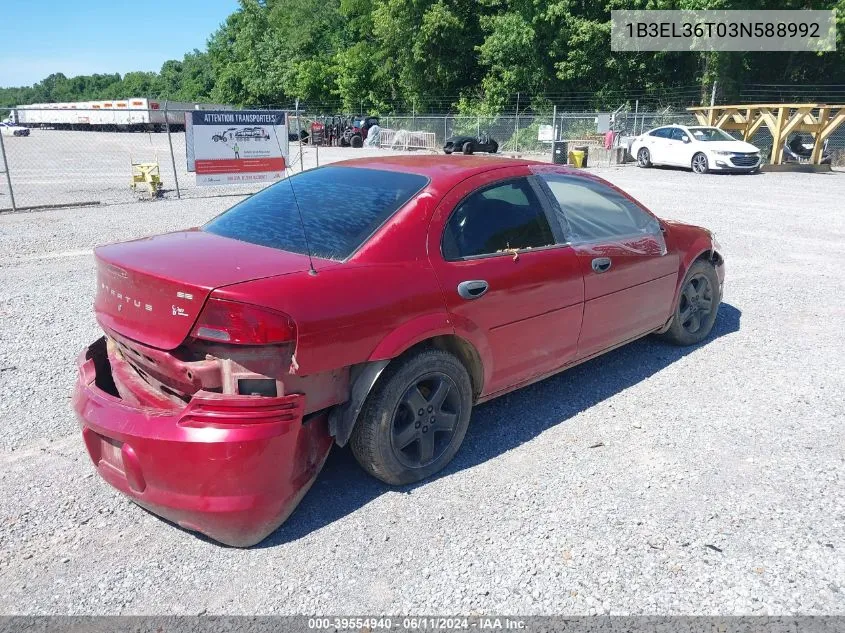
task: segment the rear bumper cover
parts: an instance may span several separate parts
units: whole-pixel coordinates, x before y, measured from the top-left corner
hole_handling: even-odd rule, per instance
[[[283,523],[310,487],[322,467],[332,445],[325,414],[316,415],[303,422],[305,396],[298,394],[276,397],[244,396],[199,392],[183,409],[169,410],[131,405],[100,387],[110,379],[105,347],[102,339],[89,347],[78,359],[79,374],[73,397],[73,408],[79,420],[86,448],[100,476],[139,505],[187,529],[197,531],[225,544],[244,547],[258,543]]]

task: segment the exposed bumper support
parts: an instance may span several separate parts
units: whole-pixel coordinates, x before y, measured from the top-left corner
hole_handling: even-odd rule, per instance
[[[244,547],[260,542],[286,519],[310,487],[322,467],[332,445],[325,412],[304,421],[305,396],[298,394],[275,397],[249,396],[198,392],[185,407],[176,410],[134,405],[107,391],[111,380],[109,364],[102,338],[78,358],[79,374],[72,403],[79,420],[88,453],[99,473],[106,481],[140,505],[186,529],[198,531],[228,545]]]

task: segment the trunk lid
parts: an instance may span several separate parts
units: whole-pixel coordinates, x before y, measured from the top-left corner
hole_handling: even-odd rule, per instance
[[[97,318],[101,325],[127,337],[153,347],[168,350],[178,347],[189,334],[209,294],[216,288],[256,279],[308,270],[308,256],[242,242],[194,229],[100,247],[95,250],[97,269],[97,290],[94,307]]]

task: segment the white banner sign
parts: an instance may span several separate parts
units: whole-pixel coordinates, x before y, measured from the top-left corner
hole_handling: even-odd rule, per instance
[[[276,180],[282,177],[287,164],[288,154],[287,114],[280,111],[195,111],[190,113],[192,133],[187,137],[187,153],[193,160],[198,185],[222,185],[241,184]]]

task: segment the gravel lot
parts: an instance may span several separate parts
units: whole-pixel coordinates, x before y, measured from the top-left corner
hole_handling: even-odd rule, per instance
[[[121,497],[93,474],[69,406],[76,354],[99,335],[90,306],[94,288],[91,248],[98,244],[194,225],[228,207],[236,198],[137,203],[0,215],[0,415],[3,425],[0,459],[0,614],[306,613],[733,614],[845,613],[845,433],[842,329],[845,324],[845,213],[845,173],[699,177],[687,172],[619,167],[594,171],[626,189],[664,217],[700,223],[716,231],[727,255],[726,296],[712,338],[697,348],[678,349],[647,339],[476,409],[464,448],[443,476],[403,489],[392,489],[362,474],[347,450],[334,450],[319,480],[289,521],[265,542],[249,551],[225,548],[171,526]]]
[[[176,183],[178,179],[182,197],[192,198],[208,196],[216,192],[236,195],[255,192],[261,186],[252,184],[212,188],[196,186],[194,174],[187,171],[184,133],[171,133],[176,166],[175,177],[166,133],[135,133],[67,131],[34,129],[29,137],[4,137],[6,151],[17,207],[33,207],[42,205],[95,203],[110,204],[134,202],[148,197],[149,193],[140,189],[135,193],[129,187],[131,162],[159,162],[165,200],[177,198]],[[345,148],[321,148],[317,151],[306,146],[302,154],[302,162],[308,168],[362,154],[390,154],[395,152],[380,149],[352,150]],[[6,178],[0,171],[0,210],[10,209],[11,205]],[[300,169],[299,145],[291,141],[289,157],[291,166]]]

